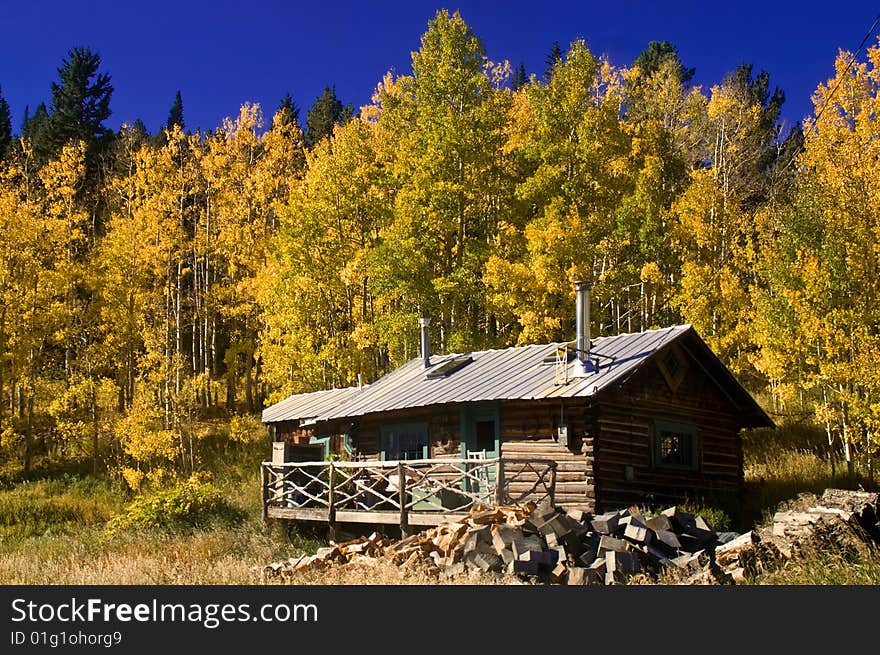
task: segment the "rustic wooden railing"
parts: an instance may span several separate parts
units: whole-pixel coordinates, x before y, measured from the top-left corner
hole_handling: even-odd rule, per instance
[[[262,463],[261,474],[264,518],[283,518],[327,521],[333,526],[337,522],[399,523],[404,530],[411,524],[429,525],[466,513],[475,505],[509,504],[555,497],[556,463],[550,460],[490,459],[431,459],[396,461],[312,462]]]

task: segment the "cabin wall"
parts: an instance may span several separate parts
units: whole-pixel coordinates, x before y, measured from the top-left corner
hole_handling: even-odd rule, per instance
[[[557,462],[556,503],[564,507],[592,510],[594,506],[594,482],[592,474],[592,424],[584,399],[556,399],[541,401],[504,401],[499,404],[499,437],[501,456],[509,460],[522,458],[549,459]],[[368,460],[381,458],[381,427],[389,424],[423,422],[428,424],[429,447],[428,456],[433,459],[461,458],[461,403],[420,408],[414,408],[365,416],[355,420],[352,432],[352,444],[359,456]],[[572,436],[569,447],[559,444],[557,437],[557,427],[564,422]],[[334,434],[343,432],[349,424],[322,425],[317,432]],[[513,493],[527,489],[531,482],[526,475],[510,488]],[[332,442],[342,441],[340,436]]]
[[[664,505],[680,502],[688,498],[732,499],[742,490],[743,478],[742,444],[734,407],[717,386],[708,380],[695,361],[690,359],[674,390],[659,364],[652,361],[621,387],[609,389],[598,398],[594,439],[594,470],[599,511],[617,509],[631,504]],[[698,467],[695,471],[658,467],[654,461],[653,425],[655,420],[689,424],[697,427]]]
[[[590,434],[591,419],[584,399],[557,399],[542,401],[510,401],[502,403],[500,413],[500,424],[501,457],[508,459],[521,458],[550,459],[557,462],[556,503],[568,509],[578,508],[592,511],[595,501],[592,471],[592,438]],[[557,426],[566,423],[571,437],[569,446],[560,444],[557,437]],[[511,491],[515,493],[528,487],[528,481],[513,485]]]
[[[352,443],[358,454],[365,459],[381,459],[381,428],[386,425],[400,423],[427,423],[429,444],[428,457],[434,459],[440,459],[447,457],[456,459],[461,457],[460,442],[460,422],[458,405],[445,405],[420,408],[414,408],[364,416],[355,420],[355,426],[352,432]]]

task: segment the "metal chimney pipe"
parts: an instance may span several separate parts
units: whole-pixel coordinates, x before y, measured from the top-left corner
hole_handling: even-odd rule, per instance
[[[590,359],[590,283],[585,281],[574,281],[576,296],[576,358],[575,375],[583,375],[594,369]]]
[[[421,336],[421,352],[423,360],[423,365],[425,369],[431,366],[430,357],[430,349],[429,332],[428,328],[430,320],[429,318],[420,318],[419,321]]]

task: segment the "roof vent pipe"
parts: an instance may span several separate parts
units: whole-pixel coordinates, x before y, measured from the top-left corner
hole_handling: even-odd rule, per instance
[[[585,281],[574,281],[576,296],[576,358],[574,370],[574,376],[583,376],[596,369],[590,359],[590,283]]]
[[[424,368],[428,368],[431,366],[430,357],[430,349],[429,330],[428,328],[430,320],[429,318],[420,318],[419,322],[421,337],[421,352],[423,360],[423,364]]]

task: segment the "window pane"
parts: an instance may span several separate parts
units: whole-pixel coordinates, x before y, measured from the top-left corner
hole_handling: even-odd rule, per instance
[[[492,452],[495,450],[495,420],[488,420],[486,421],[477,421],[475,424],[475,448],[472,450]]]
[[[385,460],[405,460],[420,459],[424,457],[424,449],[427,445],[427,424],[402,424],[383,427],[382,432],[384,455]]]
[[[698,469],[697,446],[697,438],[695,426],[655,421],[654,443],[655,465],[692,469]]]

